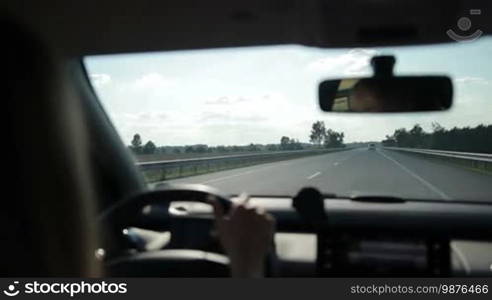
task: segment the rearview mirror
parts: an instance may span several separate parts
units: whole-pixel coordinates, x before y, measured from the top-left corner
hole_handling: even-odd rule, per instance
[[[425,111],[440,111],[449,109],[451,107],[453,90],[450,78],[443,76],[410,76],[400,77],[392,76],[392,71],[388,71],[387,66],[385,68],[375,69],[375,76],[368,78],[358,78],[340,79],[323,81],[319,86],[319,101],[320,107],[323,111],[332,112],[402,112]],[[373,68],[375,59],[373,57]]]

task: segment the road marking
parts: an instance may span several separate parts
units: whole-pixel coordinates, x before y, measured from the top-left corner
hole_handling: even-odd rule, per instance
[[[377,154],[378,153],[387,159],[393,162],[394,163],[410,175],[419,181],[431,190],[440,196],[442,199],[447,200],[451,200],[451,198],[446,194],[442,191],[427,181],[412,171],[407,168],[403,165],[394,159],[385,154],[381,151],[377,151]]]
[[[267,168],[261,168],[263,169],[256,170],[252,170],[236,174],[228,176],[222,177],[217,178],[205,181],[200,184],[204,184],[219,181],[225,180],[236,177],[241,176],[252,173],[254,171],[258,171]]]
[[[351,153],[351,154],[343,158],[339,161],[334,163],[334,164],[332,165],[337,166],[346,161],[354,157],[354,156],[358,154],[358,152],[354,152],[356,153]]]
[[[201,184],[205,184],[213,182],[221,181],[240,176],[249,174],[254,172],[263,170],[269,168],[283,166],[290,166],[290,165],[298,163],[297,159],[291,159],[293,160],[289,160],[286,162],[271,162],[272,165],[265,167],[247,171],[245,172],[240,173],[231,175],[208,180],[200,183]],[[312,158],[310,157],[303,157],[300,159],[308,158]],[[316,176],[319,175],[318,173]],[[199,176],[201,175],[196,175]]]
[[[309,180],[321,174],[321,172],[317,172],[311,175],[312,176],[307,177]]]
[[[272,165],[266,167],[260,168],[255,168],[255,169],[240,173],[231,175],[208,180],[200,183],[201,184],[205,184],[213,182],[221,181],[240,176],[246,175],[255,172],[274,167],[285,166],[289,166],[297,163],[296,159],[293,159],[286,162],[271,162]],[[313,178],[320,174],[314,174]]]
[[[281,163],[272,162],[273,165],[268,166],[261,168],[256,168],[252,170],[249,170],[245,172],[240,173],[222,177],[217,178],[208,180],[200,183],[201,184],[205,184],[213,182],[221,181],[236,177],[245,175],[259,171],[270,168],[274,167],[285,166],[289,165],[293,162]]]

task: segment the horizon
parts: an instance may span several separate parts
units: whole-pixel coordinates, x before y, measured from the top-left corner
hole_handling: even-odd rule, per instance
[[[283,135],[308,143],[312,123],[318,120],[325,121],[326,128],[345,133],[345,143],[368,141],[381,141],[399,128],[410,128],[415,124],[420,124],[425,131],[430,131],[432,122],[439,122],[444,128],[490,125],[492,102],[489,95],[492,87],[491,73],[492,62],[486,59],[492,49],[492,38],[486,37],[472,43],[452,43],[443,45],[357,49],[320,49],[294,45],[180,51],[94,56],[84,58],[90,79],[103,106],[125,144],[129,144],[134,134],[139,133],[144,140],[151,140],[157,145],[179,145],[206,144],[210,146],[225,145],[276,144]],[[455,89],[454,105],[449,111],[393,114],[350,114],[321,112],[317,103],[317,84],[324,79],[355,76],[370,76],[369,58],[377,54],[393,54],[397,59],[395,75],[444,74],[452,78]]]
[[[176,147],[197,146],[204,145],[208,147],[217,147],[221,146],[226,147],[241,146],[239,147],[247,146],[252,145],[250,144],[263,146],[272,145],[276,145],[280,144],[280,140],[275,143],[254,143],[254,142],[243,144],[230,144],[210,145],[202,143],[189,144],[173,145],[154,145],[158,148],[165,147],[171,147],[169,148]],[[355,144],[377,143],[380,144],[385,140],[366,140],[364,141],[360,141],[344,142],[344,145]],[[461,129],[469,127],[471,130],[479,126],[491,126],[492,124],[480,124],[472,127],[467,126],[463,127],[443,128],[446,130],[451,130],[454,128]],[[305,142],[299,141],[300,144],[305,145],[318,145],[312,142]],[[150,141],[155,142],[151,140],[142,139],[142,145],[145,144],[144,141]],[[424,130],[424,133],[430,134],[432,132]],[[131,140],[128,144],[124,144],[127,146],[131,146]],[[412,128],[405,128],[406,130],[410,130]],[[421,125],[419,124],[413,124],[416,125]],[[396,129],[401,129],[400,127]],[[143,135],[139,134],[141,137]]]

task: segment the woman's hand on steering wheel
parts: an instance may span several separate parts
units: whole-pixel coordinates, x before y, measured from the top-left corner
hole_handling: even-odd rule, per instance
[[[272,246],[275,225],[275,221],[273,217],[262,209],[248,205],[249,197],[245,194],[241,194],[239,204],[234,204],[226,215],[222,206],[217,200],[212,197],[209,201],[214,208],[215,222],[220,242],[224,249],[230,260],[231,275],[234,277],[262,277],[264,273],[264,266],[265,258]]]

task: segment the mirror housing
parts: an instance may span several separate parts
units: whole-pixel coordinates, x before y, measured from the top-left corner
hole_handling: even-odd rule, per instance
[[[372,64],[375,76],[367,78],[354,78],[327,80],[320,83],[319,88],[319,103],[321,110],[329,112],[405,112],[428,111],[441,111],[449,109],[452,104],[453,86],[450,78],[445,76],[393,76],[392,70],[394,63],[394,58],[390,56],[372,58]]]

